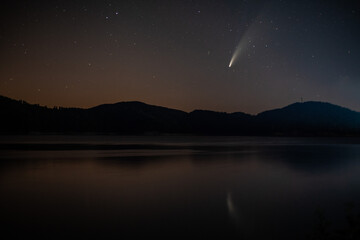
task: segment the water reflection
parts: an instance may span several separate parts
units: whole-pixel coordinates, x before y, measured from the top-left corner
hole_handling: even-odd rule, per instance
[[[231,192],[228,192],[227,195],[226,200],[226,204],[228,209],[229,215],[234,224],[237,225],[239,224],[239,217],[237,208],[235,206],[233,201]]]
[[[336,225],[341,225],[343,220],[343,203],[351,201],[358,203],[360,199],[360,157],[360,149],[358,145],[342,144],[308,144],[304,139],[304,143],[292,144],[245,144],[232,141],[231,146],[220,143],[218,147],[201,145],[171,148],[168,143],[166,149],[158,148],[133,149],[87,150],[82,149],[66,150],[13,151],[7,150],[0,151],[0,195],[1,224],[18,233],[41,234],[76,234],[91,236],[97,234],[116,237],[157,235],[170,236],[236,236],[243,239],[304,239],[313,229],[313,213],[319,205],[329,213],[328,219]]]

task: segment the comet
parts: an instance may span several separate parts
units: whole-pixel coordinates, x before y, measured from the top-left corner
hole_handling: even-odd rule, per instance
[[[235,50],[233,54],[229,64],[229,68],[230,68],[232,67],[234,63],[237,59],[241,52],[240,42],[238,46]]]
[[[250,38],[245,34],[240,40],[240,41],[234,51],[231,59],[229,64],[229,68],[231,68],[236,62],[244,51],[248,43],[247,39]]]
[[[248,46],[252,43],[256,35],[258,39],[260,37],[265,34],[265,24],[260,24],[260,14],[250,25],[244,32],[240,39],[240,40],[234,51],[232,56],[228,67],[230,68],[234,66],[234,65],[239,59],[247,50]]]

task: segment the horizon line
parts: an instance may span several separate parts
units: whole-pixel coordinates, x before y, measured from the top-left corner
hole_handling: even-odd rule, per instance
[[[159,107],[180,111],[187,113],[190,113],[196,111],[206,111],[213,112],[230,114],[237,113],[242,113],[250,115],[255,116],[261,113],[273,110],[281,109],[290,106],[294,104],[302,104],[314,102],[315,103],[324,103],[329,104],[347,109],[355,112],[359,112],[360,114],[360,111],[354,110],[353,109],[329,102],[321,101],[317,101],[313,100],[305,101],[301,98],[301,100],[296,102],[290,103],[281,107],[277,107],[261,111],[254,114],[249,113],[242,111],[236,111],[230,112],[215,110],[204,109],[196,108],[190,111],[187,111],[160,105],[154,104],[149,103],[137,100],[126,100],[117,102],[107,103],[103,103],[89,107],[71,107],[55,106],[57,105],[52,106],[42,105],[39,103],[31,103],[23,99],[19,99],[13,98],[0,94],[0,97],[2,97],[10,99],[16,101],[22,101],[26,103],[31,105],[35,105],[48,108],[51,109],[58,108],[77,109],[81,109],[85,110],[93,108],[104,105],[112,105],[122,103],[136,103],[134,102],[145,104],[151,106]]]

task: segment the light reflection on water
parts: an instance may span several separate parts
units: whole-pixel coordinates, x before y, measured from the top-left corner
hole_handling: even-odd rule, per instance
[[[66,236],[76,234],[83,236],[93,236],[97,234],[115,237],[127,235],[216,236],[236,236],[242,239],[304,239],[311,235],[316,224],[315,213],[318,208],[322,209],[334,228],[341,228],[345,223],[344,205],[350,201],[359,207],[360,201],[360,144],[338,143],[331,139],[293,139],[259,138],[259,145],[254,138],[200,138],[186,142],[185,138],[167,137],[166,140],[157,138],[153,141],[158,145],[177,146],[189,146],[184,148],[154,148],[94,150],[75,149],[69,150],[8,150],[4,149],[0,151],[0,208],[2,225],[14,234],[26,234]],[[117,137],[113,142],[109,136],[106,143],[94,136],[90,142],[98,144],[129,144],[124,139],[120,143]],[[131,138],[131,144],[153,144],[151,138]],[[60,140],[56,144],[70,143],[79,144],[78,140]],[[38,137],[36,143],[49,142]],[[25,143],[30,140],[20,140]]]

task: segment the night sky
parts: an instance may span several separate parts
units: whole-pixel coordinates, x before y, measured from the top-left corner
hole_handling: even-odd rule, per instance
[[[48,106],[81,107],[90,107],[101,104],[135,100],[187,111],[199,109],[233,112],[238,111],[254,113],[304,100],[326,101],[360,111],[360,4],[355,1],[315,0],[288,1],[282,0],[254,1],[144,1],[37,1],[2,1],[0,28],[0,95]]]

